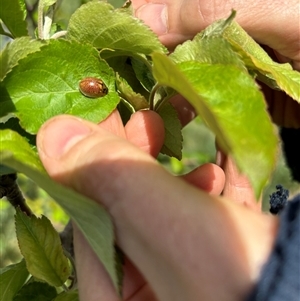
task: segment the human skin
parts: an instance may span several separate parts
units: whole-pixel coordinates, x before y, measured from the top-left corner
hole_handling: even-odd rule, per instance
[[[286,1],[278,0],[256,0],[252,1],[220,0],[216,1],[194,0],[131,0],[135,11],[135,15],[144,21],[158,36],[161,42],[171,50],[177,45],[191,38],[213,22],[219,19],[228,17],[233,9],[237,10],[236,20],[257,42],[264,46],[270,55],[276,60],[280,62],[289,62],[295,70],[300,71],[300,31],[299,22],[300,2],[297,0]],[[298,103],[291,98],[287,97],[285,93],[269,89],[265,85],[261,84],[263,90],[266,96],[271,116],[276,124],[287,127],[300,128],[300,109]],[[183,103],[179,103],[180,108]],[[186,112],[187,116],[191,115]]]
[[[58,116],[47,122],[40,130],[37,141],[40,156],[47,171],[55,180],[80,192],[105,206],[114,221],[117,243],[126,255],[127,261],[125,268],[124,299],[128,301],[201,300],[243,300],[254,284],[262,265],[266,260],[274,242],[277,226],[277,218],[253,211],[231,201],[216,196],[222,191],[224,184],[224,173],[217,165],[205,165],[205,184],[203,188],[201,181],[189,183],[188,180],[172,176],[149,155],[156,156],[163,141],[163,125],[157,113],[146,111],[135,113],[124,128],[117,112],[115,112],[99,126],[70,116]],[[91,301],[98,300],[113,301],[119,300],[106,273],[98,260],[79,231],[75,227],[75,254],[80,295],[82,301]],[[200,178],[204,176],[200,167],[196,172]],[[212,195],[205,192],[201,188],[209,190]],[[50,139],[55,135],[56,140]]]
[[[142,111],[135,114],[124,128],[117,111],[98,126],[74,117],[60,116],[50,120],[40,130],[37,139],[37,146],[43,163],[51,177],[104,205],[114,220],[117,243],[126,255],[124,290],[124,301],[161,301],[178,300],[233,301],[243,300],[257,280],[262,264],[266,261],[274,242],[278,224],[277,218],[260,213],[232,201],[237,198],[248,204],[254,203],[252,188],[246,185],[237,195],[235,185],[245,181],[233,166],[226,168],[228,158],[219,159],[219,164],[224,167],[224,171],[216,165],[209,164],[180,179],[167,173],[152,157],[156,156],[162,144],[164,131],[160,117],[153,112]],[[153,23],[152,25],[162,42],[171,48],[194,35],[215,20],[227,16],[233,7],[238,11],[237,20],[257,41],[274,49],[280,60],[291,61],[295,69],[299,67],[299,45],[295,28],[298,21],[296,14],[299,3],[291,0],[288,7],[283,7],[282,1],[247,1],[245,5],[240,1],[221,1],[217,2],[205,1],[183,1],[151,1],[168,4],[168,32],[159,33]],[[113,301],[119,300],[103,267],[79,231],[75,228],[75,252],[81,301],[91,301],[98,300]],[[184,124],[194,114],[179,100],[176,106]],[[298,120],[277,110],[279,118],[274,120],[287,124],[291,120]],[[150,1],[133,0],[133,5],[137,9]],[[144,20],[151,26],[152,19]],[[141,11],[136,14],[142,19]],[[223,190],[223,197],[218,196]]]

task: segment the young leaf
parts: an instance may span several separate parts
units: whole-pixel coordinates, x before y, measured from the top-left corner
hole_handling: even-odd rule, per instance
[[[242,27],[235,22],[233,22],[224,32],[224,36],[244,60],[248,68],[253,70],[259,74],[259,79],[270,85],[272,87],[278,87],[287,93],[291,97],[300,103],[300,73],[292,69],[291,64],[280,64],[273,61],[268,55],[242,28]]]
[[[189,101],[195,108],[200,116],[204,121],[216,134],[218,143],[222,150],[232,155],[241,171],[249,177],[258,198],[269,177],[274,166],[277,150],[277,139],[269,116],[266,110],[266,106],[262,95],[254,81],[248,74],[235,66],[229,65],[221,65],[207,64],[196,62],[186,62],[175,65],[167,56],[156,53],[152,55],[154,64],[153,69],[155,77],[160,84],[169,86],[175,89]]]
[[[13,153],[15,158],[22,162],[26,162],[27,165],[35,169],[40,171],[41,173],[45,173],[44,168],[37,154],[29,144],[24,137],[21,136],[17,133],[9,129],[4,130],[0,130],[0,152],[3,151],[8,150]],[[0,175],[2,174],[6,174],[5,169],[3,173],[2,172],[2,168],[0,168]],[[0,154],[0,164],[2,159]]]
[[[130,85],[126,82],[126,80],[117,75],[116,82],[117,88],[120,94],[120,96],[130,103],[135,110],[136,111],[150,107],[145,97],[138,93],[134,92]]]
[[[31,275],[50,284],[52,286],[62,286],[68,278],[70,274],[70,266],[68,261],[63,252],[59,235],[57,231],[53,227],[50,221],[44,216],[40,218],[33,216],[29,217],[18,209],[15,216],[16,228],[16,232],[20,250],[25,259],[27,268]]]
[[[188,41],[176,47],[175,51],[169,56],[174,62],[178,63],[186,61],[195,61],[203,63],[216,64],[230,65],[234,65],[242,70],[247,71],[245,65],[241,59],[238,54],[233,51],[231,45],[221,36],[217,36],[215,35],[211,37],[207,36],[202,37],[202,35],[198,33],[192,41]]]
[[[180,161],[182,157],[182,144],[183,140],[182,133],[182,126],[176,111],[171,104],[167,102],[159,108],[157,112],[162,118],[164,122],[165,132],[165,138],[163,146],[160,152],[169,156],[177,158]]]
[[[0,301],[12,301],[14,296],[16,295],[16,294],[24,284],[29,275],[29,273],[26,267],[25,261],[23,259],[22,261],[16,264],[10,265],[4,268],[0,268]]]
[[[121,9],[115,9],[109,4],[102,1],[91,1],[86,4],[81,6],[72,16],[69,22],[68,29],[67,38],[71,40],[75,40],[81,43],[88,43],[97,48],[109,48],[141,53],[148,55],[155,51],[158,52],[165,53],[166,51],[165,47],[160,43],[156,35],[144,24],[139,20],[128,14]]]
[[[234,65],[240,68],[245,71],[247,70],[244,63],[241,59],[239,55],[233,50],[230,44],[223,36],[224,30],[228,27],[232,20],[235,14],[233,12],[228,19],[220,20],[215,22],[209,26],[204,30],[196,35],[192,41],[188,40],[182,44],[178,45],[170,57],[174,62],[178,63],[186,61],[195,61],[212,64]]]
[[[116,107],[119,101],[119,97],[115,91],[115,78],[113,70],[108,66],[106,62],[100,59],[97,51],[92,47],[88,45],[82,45],[61,40],[55,40],[40,49],[40,51],[32,53],[20,61],[4,79],[0,86],[0,90],[2,97],[0,100],[0,117],[12,113],[19,118],[21,126],[28,132],[32,134],[36,134],[41,125],[47,120],[52,117],[59,114],[68,114],[75,115],[93,122],[99,122],[107,117]],[[100,78],[108,88],[108,94],[103,97],[90,99],[84,96],[79,90],[79,81],[87,77],[93,77]]]
[[[32,282],[23,286],[16,296],[13,299],[13,301],[51,301],[57,296],[56,289],[46,283],[38,282]]]
[[[148,66],[136,57],[131,58],[131,62],[132,66],[137,78],[140,82],[143,87],[150,93],[152,89],[155,84],[155,80],[154,79],[151,71],[150,71]],[[148,64],[150,64],[149,61]]]
[[[8,29],[14,38],[15,37],[19,37],[28,35],[27,30],[27,25],[25,21],[26,13],[25,4],[23,1],[17,0],[1,0],[0,18]]]
[[[145,90],[143,86],[141,84],[135,73],[131,62],[131,58],[128,56],[120,56],[116,57],[112,57],[107,59],[107,62],[110,66],[121,78],[125,79],[135,93],[138,93],[142,95],[147,99],[149,98],[149,92]]]
[[[1,51],[0,58],[0,80],[2,80],[7,73],[17,64],[19,60],[25,57],[29,54],[34,52],[39,51],[41,46],[45,45],[45,42],[37,40],[33,40],[29,37],[22,37],[14,40],[7,44],[5,48]]]
[[[72,290],[71,292],[71,290],[67,292],[64,292],[58,295],[53,301],[79,301],[79,297],[78,290]]]
[[[9,150],[0,152],[0,164],[7,166],[19,172],[23,173],[34,181],[52,197],[64,210],[70,217],[83,234],[93,250],[100,260],[110,276],[117,291],[118,289],[118,279],[115,264],[115,259],[114,238],[113,225],[110,216],[103,207],[86,197],[74,191],[55,182],[51,179],[46,174],[41,172],[22,161],[18,160]]]

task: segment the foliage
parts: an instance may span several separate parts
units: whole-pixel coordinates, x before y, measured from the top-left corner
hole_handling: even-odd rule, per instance
[[[219,146],[234,158],[241,171],[248,175],[258,197],[261,193],[276,163],[277,137],[267,112],[263,95],[254,79],[265,81],[271,88],[282,89],[296,101],[300,101],[300,76],[287,64],[274,63],[260,46],[253,41],[234,20],[235,11],[227,19],[217,21],[189,41],[179,45],[171,55],[167,56],[167,50],[149,28],[132,16],[131,6],[116,9],[105,1],[90,1],[78,7],[65,27],[55,23],[55,14],[58,4],[56,0],[41,0],[36,4],[38,19],[31,18],[32,24],[37,23],[36,37],[28,36],[25,17],[28,12],[23,1],[4,0],[0,16],[2,23],[0,33],[13,39],[0,53],[0,176],[15,172],[24,173],[50,194],[72,219],[80,229],[108,272],[116,289],[120,287],[120,272],[116,269],[113,227],[109,216],[101,206],[74,191],[56,183],[48,177],[39,159],[35,145],[35,137],[41,125],[50,118],[59,114],[72,114],[96,123],[103,120],[116,108],[120,109],[123,118],[140,109],[150,109],[159,113],[164,120],[166,132],[165,142],[161,152],[180,159],[182,146],[181,125],[173,108],[168,101],[176,93],[182,94],[194,107],[208,128],[214,132]],[[0,284],[8,293],[5,300],[26,300],[32,298],[31,291],[42,292],[48,285],[54,300],[77,300],[77,292],[71,289],[70,278],[74,272],[71,257],[61,250],[58,234],[45,216],[38,218],[33,215],[28,217],[18,210],[15,218],[19,246],[25,261],[2,269]],[[98,97],[88,97],[81,92],[78,85],[81,80],[90,77],[99,79],[108,89],[108,93],[100,93]],[[35,263],[43,266],[42,270],[36,268]],[[29,272],[31,280],[25,281]],[[9,3],[14,5],[13,13]],[[18,273],[18,279],[11,280]],[[66,291],[60,294],[62,288]]]

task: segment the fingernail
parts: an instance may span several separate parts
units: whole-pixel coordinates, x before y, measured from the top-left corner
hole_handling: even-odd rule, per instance
[[[142,20],[158,35],[162,35],[167,33],[168,31],[168,24],[167,5],[163,4],[148,3],[142,6],[136,10],[135,14],[138,18]]]
[[[43,152],[43,154],[50,158],[54,159],[58,159],[66,153],[67,153],[70,148],[81,140],[88,135],[92,130],[87,126],[79,119],[72,117],[64,117],[66,116],[52,119],[45,124],[42,128],[39,134],[38,141],[37,145],[39,150]]]

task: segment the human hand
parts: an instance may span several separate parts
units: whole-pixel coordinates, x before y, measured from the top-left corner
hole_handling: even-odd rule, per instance
[[[255,1],[227,1],[185,0],[181,1],[167,0],[132,0],[136,16],[145,21],[153,30],[158,36],[162,43],[171,49],[180,43],[192,38],[197,33],[218,19],[224,18],[228,17],[233,8],[237,11],[236,21],[260,44],[266,46],[269,53],[272,57],[280,62],[290,62],[294,69],[300,71],[300,42],[299,14],[300,4],[298,0],[293,0],[285,4],[280,1],[267,0]],[[263,91],[266,97],[268,104],[270,113],[275,123],[281,126],[299,128],[300,126],[300,107],[298,103],[282,92],[273,90],[262,84]],[[183,105],[181,101],[179,106]]]
[[[117,243],[126,255],[124,290],[124,301],[210,300],[227,301],[243,300],[251,288],[273,244],[277,220],[272,217],[260,214],[229,201],[211,196],[198,188],[203,188],[216,195],[222,191],[224,183],[224,175],[221,169],[214,165],[206,165],[205,178],[201,167],[183,180],[167,173],[147,152],[156,157],[163,141],[163,125],[159,116],[149,110],[135,113],[124,128],[116,111],[99,126],[68,116],[58,116],[47,122],[38,133],[37,144],[41,159],[50,176],[56,180],[86,195],[105,206],[114,221]],[[97,300],[116,301],[118,298],[107,275],[102,266],[80,232],[75,227],[75,253],[80,297],[82,301],[92,301]]]

